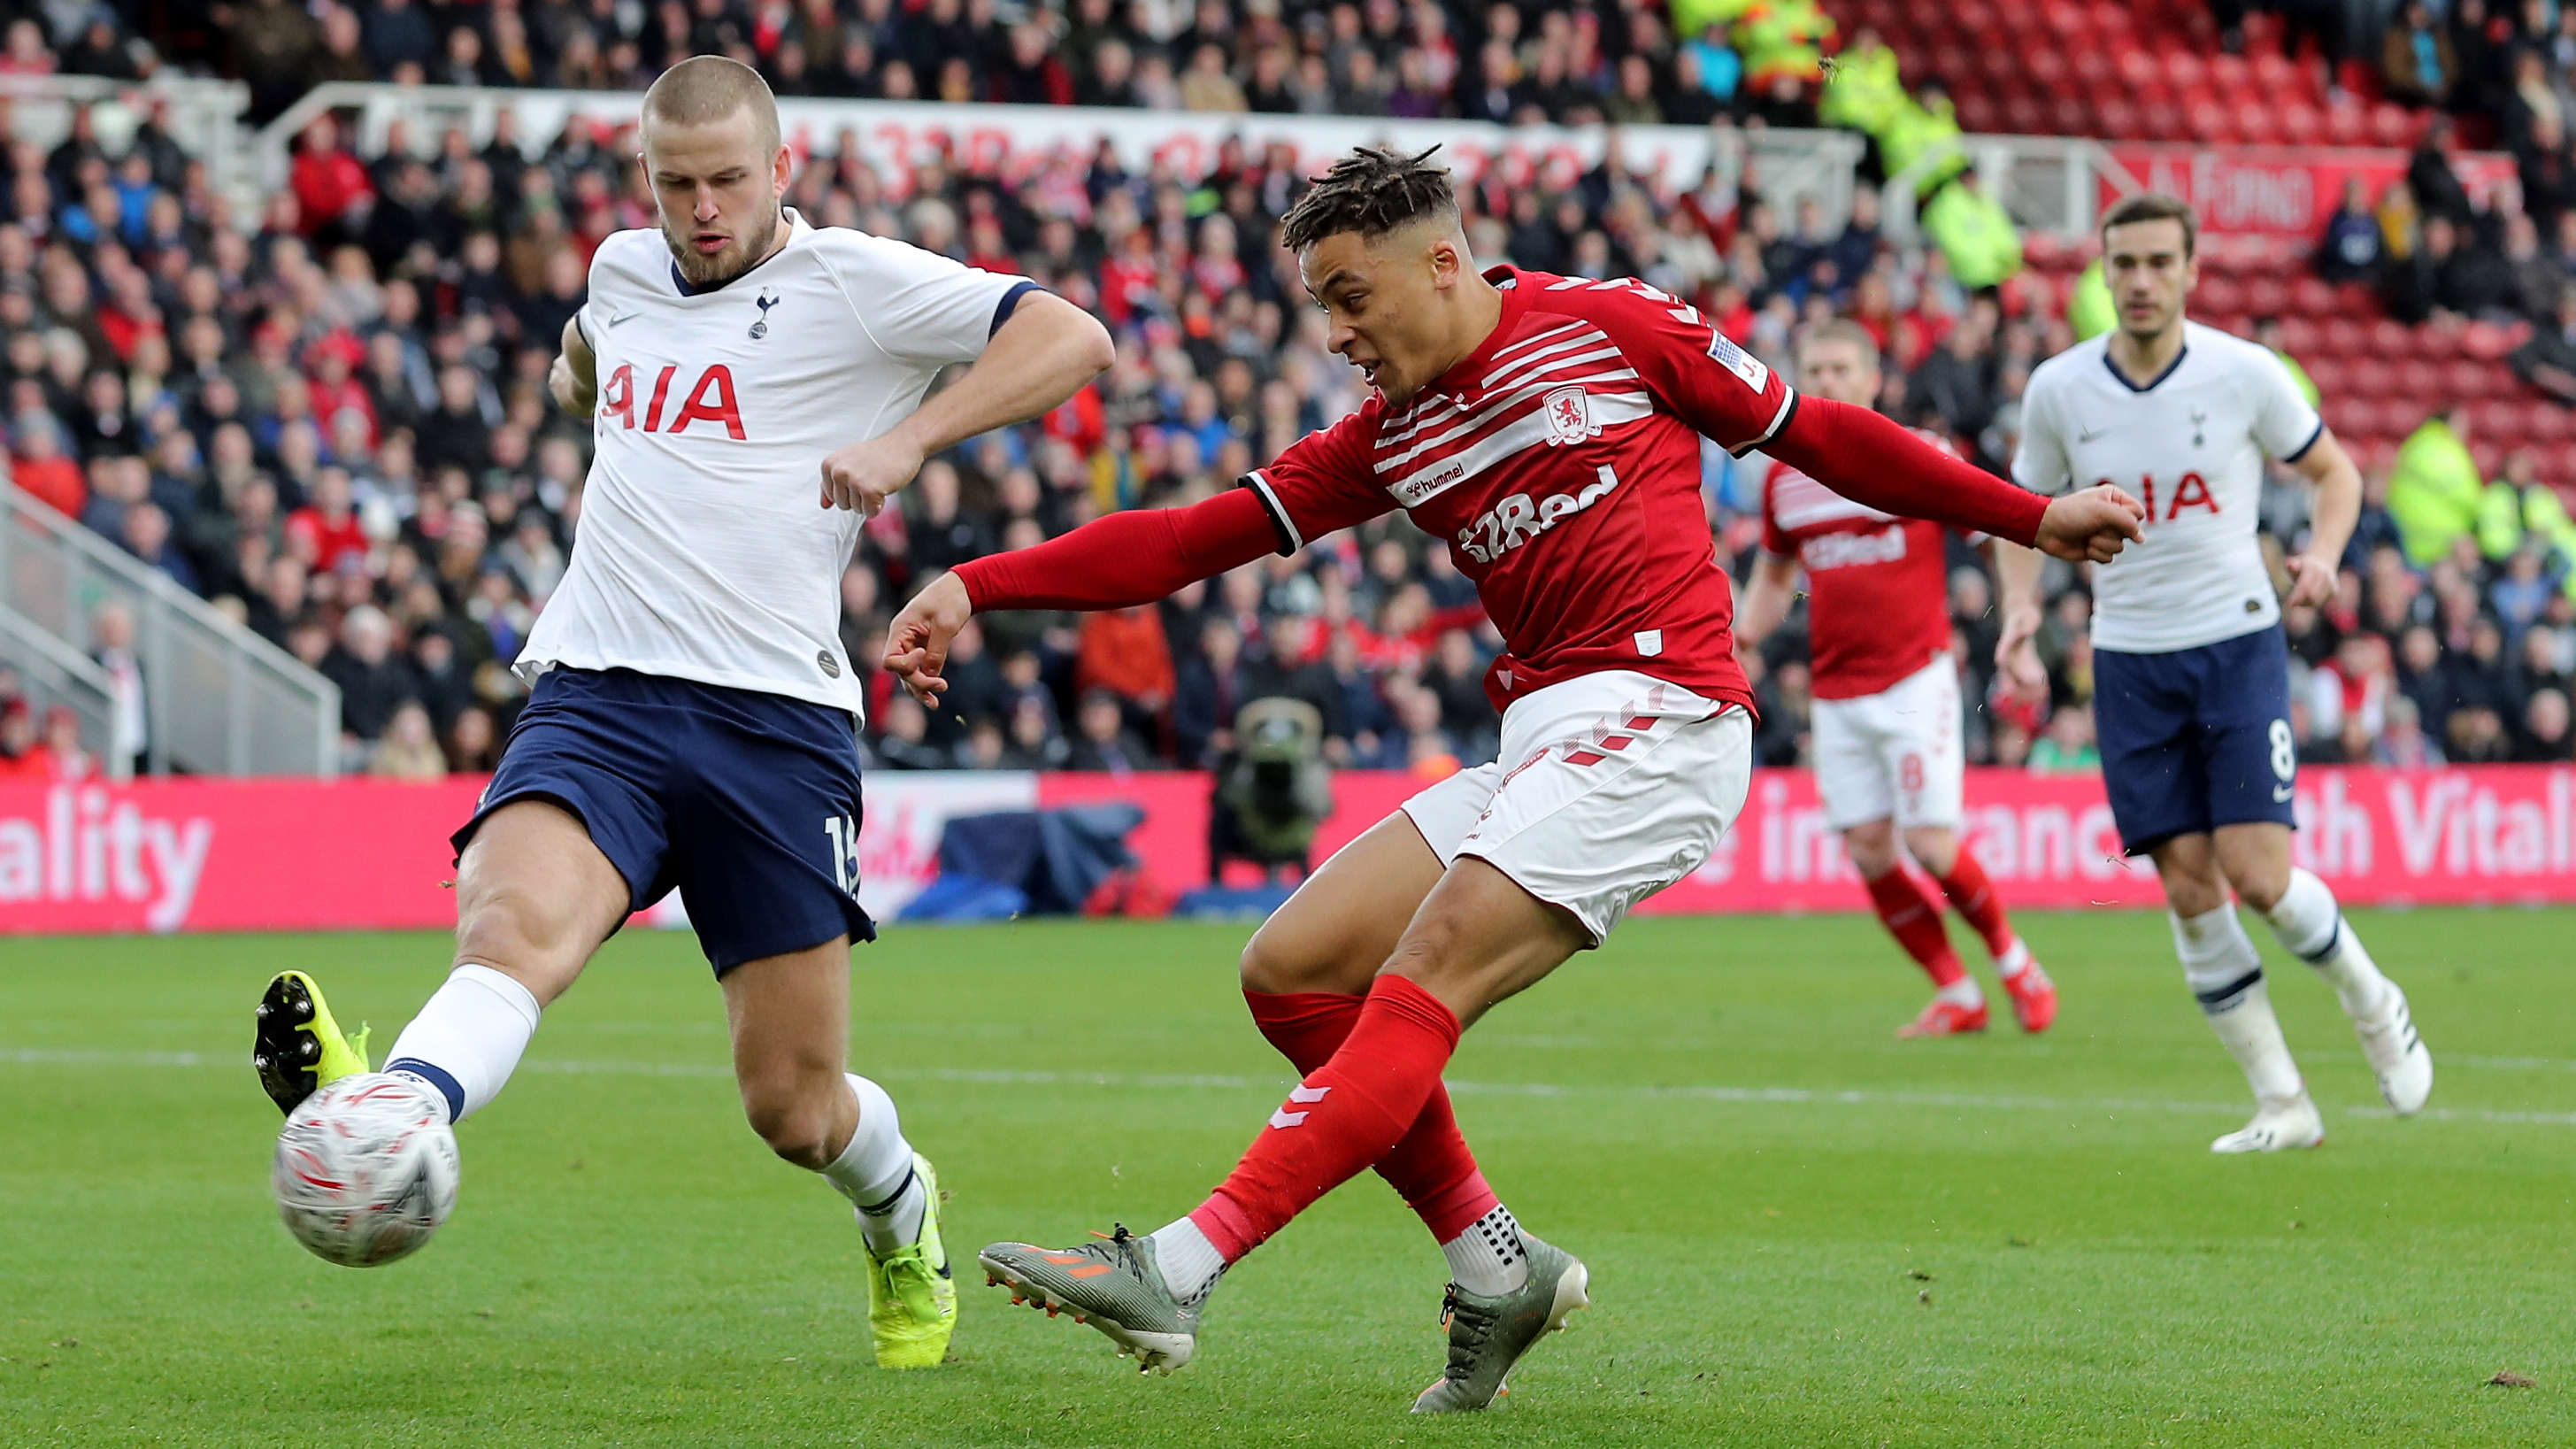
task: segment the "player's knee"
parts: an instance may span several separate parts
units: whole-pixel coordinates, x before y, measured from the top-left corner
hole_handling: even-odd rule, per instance
[[[1845,850],[1854,867],[1866,879],[1874,881],[1896,867],[1895,837],[1890,824],[1885,821],[1874,821],[1850,828],[1844,832]]]
[[[1922,827],[1906,831],[1904,837],[1908,853],[1926,870],[1936,877],[1948,877],[1956,866],[1958,847],[1955,833],[1943,827]]]
[[[800,1091],[790,1088],[747,1085],[744,1090],[744,1108],[751,1129],[782,1159],[818,1171],[831,1161],[832,1111],[821,1093]]]
[[[2269,913],[2278,905],[2288,886],[2288,877],[2286,871],[2276,874],[2261,872],[2251,872],[2248,879],[2232,880],[2236,893],[2248,907],[2259,913]]]

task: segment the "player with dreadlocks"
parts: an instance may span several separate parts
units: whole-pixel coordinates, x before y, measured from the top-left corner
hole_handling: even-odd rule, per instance
[[[1222,1272],[1340,1182],[1374,1166],[1426,1221],[1450,1265],[1447,1369],[1414,1405],[1422,1413],[1486,1407],[1523,1353],[1587,1299],[1584,1264],[1524,1231],[1487,1184],[1459,1132],[1440,1077],[1465,1025],[1605,937],[1632,906],[1697,869],[1739,813],[1750,781],[1753,696],[1733,657],[1729,580],[1716,563],[1700,493],[1700,437],[1769,454],[1871,507],[2003,537],[2065,558],[2107,560],[2138,535],[2138,504],[2109,487],[2043,500],[1966,465],[1866,409],[1799,396],[1692,307],[1632,280],[1590,281],[1472,262],[1447,173],[1430,158],[1361,150],[1338,162],[1285,216],[1281,231],[1341,353],[1375,388],[1356,413],[1290,447],[1236,490],[1185,509],[1118,513],[1036,548],[974,560],[927,586],[892,624],[887,663],[925,700],[937,695],[948,642],[976,610],[1127,607],[1401,508],[1449,548],[1507,641],[1486,682],[1503,718],[1500,759],[1434,784],[1328,861],[1258,931],[1241,958],[1245,997],[1262,1032],[1304,1075],[1233,1172],[1202,1205],[1158,1231],[1060,1250],[996,1243],[980,1262],[1019,1299],[1090,1322],[1148,1366],[1178,1366],[1192,1354],[1201,1308]]]

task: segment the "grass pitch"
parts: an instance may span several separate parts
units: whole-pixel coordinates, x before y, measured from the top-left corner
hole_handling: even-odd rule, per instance
[[[2275,953],[2275,998],[2330,1125],[2321,1151],[2215,1160],[2205,1143],[2246,1116],[2242,1084],[2189,1003],[2157,915],[2032,916],[2023,923],[2066,999],[2049,1036],[1895,1043],[1921,985],[1868,919],[1642,921],[1471,1031],[1453,1069],[1460,1114],[1495,1183],[1529,1226],[1589,1260],[1597,1306],[1529,1359],[1495,1413],[1429,1422],[1402,1412],[1439,1366],[1440,1258],[1409,1213],[1372,1177],[1343,1189],[1228,1277],[1195,1364],[1172,1378],[1138,1378],[1093,1331],[1010,1307],[970,1266],[981,1242],[1165,1222],[1221,1177],[1288,1082],[1243,1015],[1231,972],[1241,928],[1098,923],[894,932],[857,956],[856,1066],[887,1081],[948,1188],[965,1315],[947,1368],[893,1375],[871,1365],[856,1230],[828,1189],[770,1158],[738,1120],[716,994],[688,937],[628,932],[550,1015],[510,1092],[461,1131],[465,1183],[457,1219],[413,1260],[362,1273],[311,1260],[277,1227],[264,1182],[277,1117],[246,1067],[250,1005],[273,969],[313,970],[344,1020],[371,1018],[380,1050],[444,972],[445,942],[429,936],[0,941],[0,1445],[527,1445],[2533,1445],[2576,1440],[2576,1007],[2565,977],[2572,913],[2430,911],[2355,921],[2410,994],[2442,1071],[2429,1120],[2389,1120],[2328,991]]]

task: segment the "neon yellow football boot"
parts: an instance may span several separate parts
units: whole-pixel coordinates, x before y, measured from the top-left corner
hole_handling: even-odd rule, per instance
[[[912,1163],[926,1198],[920,1232],[913,1242],[882,1257],[863,1247],[867,1259],[870,1306],[869,1320],[879,1366],[890,1368],[936,1367],[943,1362],[957,1320],[957,1298],[940,1226],[941,1196],[935,1170],[928,1160],[916,1152]]]
[[[354,1038],[344,1037],[316,984],[304,973],[289,970],[273,978],[255,1012],[255,1038],[252,1062],[264,1089],[284,1113],[290,1114],[305,1098],[329,1083],[370,1069],[366,1051],[370,1032],[364,1025]]]

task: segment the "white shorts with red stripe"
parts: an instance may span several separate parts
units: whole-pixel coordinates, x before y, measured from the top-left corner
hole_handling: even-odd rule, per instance
[[[1633,906],[1698,869],[1740,813],[1750,784],[1752,721],[1747,712],[1635,672],[1610,670],[1545,687],[1513,702],[1503,716],[1499,760],[1451,776],[1414,796],[1402,807],[1446,866],[1463,854],[1487,861],[1539,899],[1573,912],[1597,946]]]
[[[1814,701],[1812,715],[1813,758],[1817,785],[1830,827],[1841,830],[1874,821],[1892,819],[1899,828],[1958,827],[1962,818],[1964,768],[1957,668],[1950,653],[1942,652],[1930,664],[1878,694],[1845,699]]]

